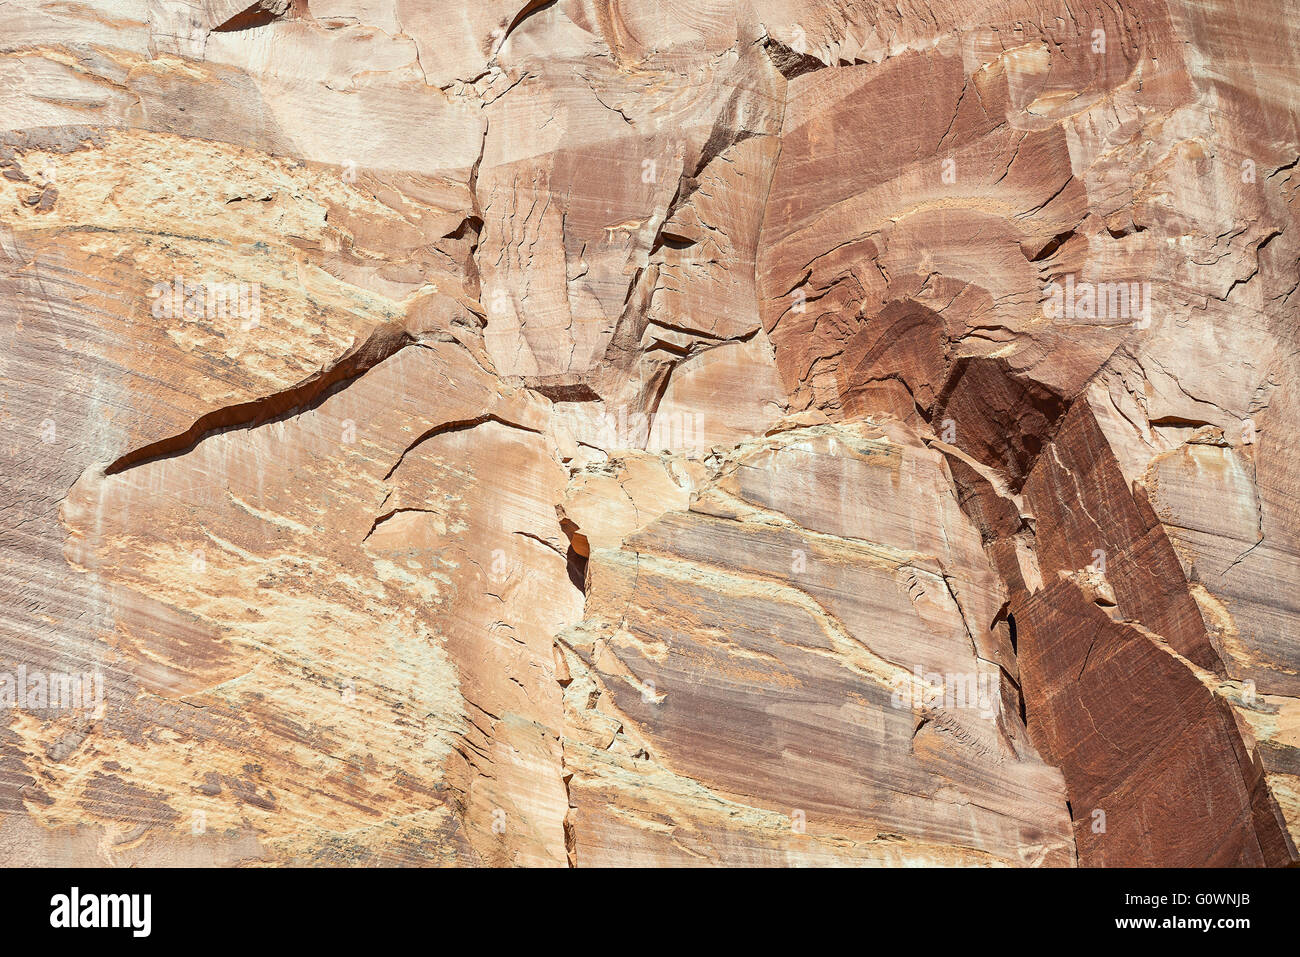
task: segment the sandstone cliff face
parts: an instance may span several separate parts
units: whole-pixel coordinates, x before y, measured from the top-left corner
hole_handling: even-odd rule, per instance
[[[795,865],[832,864],[1279,866],[1300,861],[1300,442],[1299,33],[1289,5],[1268,0],[947,3],[828,0],[258,0],[33,0],[7,6],[0,34],[0,543],[0,860],[7,864]]]

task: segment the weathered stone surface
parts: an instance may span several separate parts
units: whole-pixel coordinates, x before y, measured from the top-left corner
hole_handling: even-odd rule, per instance
[[[930,5],[836,0],[496,0],[475,4],[420,0],[35,0],[6,11],[0,54],[0,768],[0,862],[102,864],[1273,866],[1300,863],[1300,505],[1297,180],[1300,55],[1285,4],[1133,0],[1099,8],[1067,0]]]
[[[726,457],[687,510],[668,513],[617,547],[592,550],[585,620],[558,638],[568,660],[566,766],[574,771],[577,858],[599,864],[793,863],[1067,864],[1075,858],[1059,772],[1043,764],[1023,732],[1014,681],[997,662],[1015,663],[991,624],[1004,597],[973,527],[952,498],[942,458],[901,430],[822,425],[742,446]],[[945,675],[945,700],[928,701],[918,676]],[[631,836],[638,829],[653,836],[642,844]]]

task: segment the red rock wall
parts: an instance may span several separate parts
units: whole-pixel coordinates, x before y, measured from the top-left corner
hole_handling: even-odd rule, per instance
[[[7,13],[0,66],[0,859],[7,863],[126,864],[1276,866],[1296,863],[1300,818],[1300,524],[1296,422],[1300,44],[1286,3],[1132,0],[1099,8],[1066,0],[949,3],[741,0],[450,3],[443,0],[35,0]]]

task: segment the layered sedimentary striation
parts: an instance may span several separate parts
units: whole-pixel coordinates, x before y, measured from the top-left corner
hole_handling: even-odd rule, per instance
[[[10,12],[0,33],[0,489],[0,852],[5,863],[81,864],[1280,866],[1300,861],[1300,512],[1297,184],[1300,44],[1286,4],[1134,0],[1103,7],[1058,0],[931,5],[830,0],[490,0],[98,0],[74,5],[37,0]]]

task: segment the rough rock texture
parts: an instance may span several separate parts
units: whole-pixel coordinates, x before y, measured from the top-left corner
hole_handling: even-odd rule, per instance
[[[0,863],[553,865],[834,864],[1278,866],[1300,862],[1300,442],[1300,294],[1300,26],[1282,0],[998,0],[551,0],[34,0],[5,6],[0,36],[0,848]]]

